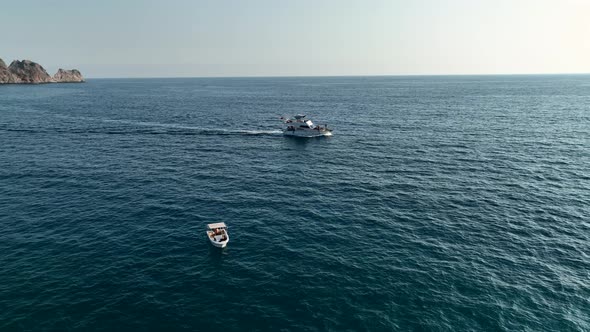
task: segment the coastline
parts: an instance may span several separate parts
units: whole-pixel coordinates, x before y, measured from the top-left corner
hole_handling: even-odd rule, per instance
[[[0,57],[0,84],[33,84],[56,83],[81,83],[85,81],[79,70],[75,69],[68,70],[60,68],[58,70],[53,76],[50,76],[44,68],[39,64],[30,60],[14,60],[8,67]]]

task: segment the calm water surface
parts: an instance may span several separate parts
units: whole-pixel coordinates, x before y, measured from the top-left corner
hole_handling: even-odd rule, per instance
[[[0,86],[0,331],[169,331],[222,330],[381,331],[590,331],[590,76],[408,77],[90,80],[87,84],[23,86]],[[281,137],[279,117],[302,112],[335,129],[333,138],[297,139]],[[230,227],[231,242],[226,250],[212,249],[205,236],[204,224],[224,220]]]

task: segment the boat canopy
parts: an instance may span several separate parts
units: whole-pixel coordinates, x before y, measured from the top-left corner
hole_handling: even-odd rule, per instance
[[[298,114],[294,116],[296,120],[297,119],[301,119],[307,116],[302,114]]]
[[[227,228],[227,227],[224,222],[218,222],[220,223],[215,223],[209,224],[207,225],[209,229],[223,228]]]

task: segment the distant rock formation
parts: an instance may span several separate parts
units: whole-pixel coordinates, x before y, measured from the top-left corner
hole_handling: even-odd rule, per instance
[[[51,77],[42,66],[36,63],[29,60],[17,61],[19,60],[14,60],[8,68],[10,72],[14,74],[19,79],[21,83],[50,83],[54,81]]]
[[[5,83],[20,83],[20,80],[12,73],[10,71],[2,59],[0,59],[0,84]]]
[[[75,83],[84,82],[84,80],[80,72],[76,69],[69,70],[65,70],[60,68],[57,72],[53,77],[54,82],[67,83]]]
[[[69,70],[60,69],[52,78],[41,65],[29,60],[15,60],[7,67],[4,61],[0,58],[0,84],[30,84],[51,83],[58,82],[56,83],[66,82],[70,83],[77,82],[85,82],[80,72],[77,69]]]

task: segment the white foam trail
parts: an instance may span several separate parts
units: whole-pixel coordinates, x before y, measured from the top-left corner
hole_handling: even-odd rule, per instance
[[[273,130],[234,130],[223,128],[215,129],[217,128],[209,128],[189,126],[174,124],[154,122],[138,121],[119,119],[107,119],[79,116],[70,116],[58,114],[58,117],[77,119],[92,121],[97,121],[109,123],[114,123],[130,125],[134,126],[153,127],[187,130],[199,132],[206,134],[237,135],[275,135],[282,134],[282,131],[277,129]]]
[[[236,133],[252,135],[269,135],[282,134],[282,131],[280,130],[246,130],[242,131],[236,131]]]
[[[102,121],[115,122],[133,125],[138,125],[152,127],[158,127],[190,130],[199,131],[213,134],[216,133],[232,134],[251,135],[271,135],[280,134],[283,132],[280,130],[233,130],[222,128],[217,129],[213,128],[210,128],[187,126],[175,124],[160,123],[154,122],[133,121],[125,120],[115,120],[107,119]]]

